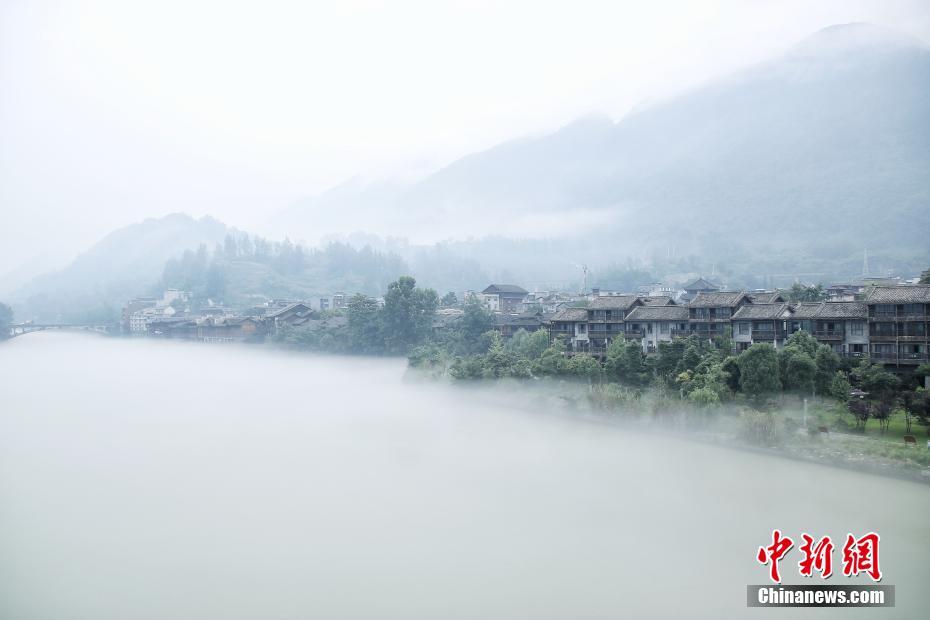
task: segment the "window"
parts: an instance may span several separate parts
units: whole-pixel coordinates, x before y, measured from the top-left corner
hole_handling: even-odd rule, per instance
[[[890,304],[878,304],[870,308],[872,309],[870,316],[880,317],[884,317],[886,318],[895,316],[895,306]]]
[[[895,327],[893,323],[872,323],[870,327],[870,336],[889,337],[893,337],[895,334]]]
[[[586,331],[586,324],[582,323],[579,323],[578,326],[578,333],[585,333]]]
[[[745,335],[750,333],[750,324],[747,322],[738,322],[738,333],[741,335]]]
[[[854,321],[849,323],[851,335],[862,336],[864,332],[864,323],[861,321]]]
[[[660,333],[665,334],[669,333],[670,329],[670,325],[666,322],[662,322],[658,325],[660,325]]]

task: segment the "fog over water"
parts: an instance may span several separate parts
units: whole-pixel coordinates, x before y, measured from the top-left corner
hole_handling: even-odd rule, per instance
[[[627,430],[543,412],[518,396],[404,382],[404,361],[301,356],[256,349],[119,340],[45,331],[0,344],[0,619],[418,618],[640,618],[677,616],[719,618],[767,615],[783,617],[925,618],[930,544],[930,487]],[[785,609],[767,614],[745,608],[745,585],[765,582],[767,572],[753,557],[776,526],[798,540],[802,531],[839,538],[872,530],[881,533],[883,583],[897,586],[896,609],[821,610]],[[781,564],[786,583],[798,583],[796,550]],[[836,575],[828,583],[849,583]]]

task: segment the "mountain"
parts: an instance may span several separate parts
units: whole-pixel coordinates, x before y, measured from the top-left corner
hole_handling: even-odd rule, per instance
[[[616,124],[605,118],[586,117],[549,135],[512,141],[463,158],[404,189],[344,187],[321,200],[296,206],[288,215],[292,236],[317,228],[323,219],[340,216],[346,230],[379,229],[398,234],[415,226],[439,238],[489,234],[525,237],[563,237],[617,256],[673,247],[676,252],[710,255],[716,261],[749,261],[757,272],[770,273],[817,263],[815,269],[857,270],[866,247],[873,264],[912,270],[930,261],[930,113],[930,52],[925,44],[868,23],[828,27],[801,42],[780,57],[694,89],[662,103],[631,113]]]
[[[161,277],[166,261],[188,249],[195,249],[203,243],[211,250],[216,243],[222,243],[227,232],[227,226],[207,216],[198,220],[184,214],[173,214],[130,225],[112,232],[62,270],[42,275],[32,280],[14,292],[10,298],[19,320],[35,318],[45,321],[76,321],[91,312],[104,316],[128,298],[149,292]]]

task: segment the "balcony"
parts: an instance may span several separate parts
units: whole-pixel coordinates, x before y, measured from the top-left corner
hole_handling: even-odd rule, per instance
[[[631,339],[642,339],[644,335],[642,330],[627,330],[624,334],[625,337]]]
[[[884,353],[871,353],[869,357],[871,361],[886,363],[911,364],[920,364],[928,361],[928,353],[906,353],[900,354]]]
[[[782,335],[772,330],[753,330],[751,336],[753,340],[765,340],[770,341],[775,340],[777,335],[780,339]]]
[[[591,346],[584,349],[566,351],[565,354],[569,356],[582,355],[587,355],[597,357],[601,357],[606,355],[607,348],[603,347],[595,347]]]
[[[897,338],[896,334],[892,333],[870,333],[869,336],[870,341],[879,342],[894,342]]]
[[[673,338],[682,337],[686,337],[690,336],[692,332],[689,330],[671,329],[671,337]]]
[[[816,330],[813,334],[815,338],[819,339],[830,340],[842,340],[844,336],[843,330]]]
[[[899,314],[889,313],[878,313],[869,316],[869,320],[875,322],[901,322],[905,321],[922,322],[930,320],[930,316],[923,313],[903,313]]]

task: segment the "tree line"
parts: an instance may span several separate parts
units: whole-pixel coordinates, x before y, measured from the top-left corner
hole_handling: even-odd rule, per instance
[[[229,233],[222,244],[217,243],[211,252],[203,243],[195,250],[188,250],[178,257],[168,260],[164,268],[160,284],[161,288],[175,288],[191,291],[196,299],[223,301],[231,290],[246,287],[247,269],[240,273],[238,266],[248,262],[266,265],[285,278],[311,277],[320,287],[347,274],[355,274],[370,288],[378,288],[384,282],[408,270],[403,260],[395,254],[384,254],[367,247],[360,249],[338,242],[333,242],[320,249],[308,249],[287,239],[280,243],[241,233]]]
[[[433,289],[417,287],[415,279],[409,276],[403,276],[388,285],[382,302],[369,296],[357,294],[349,299],[345,311],[320,312],[314,313],[312,324],[302,328],[282,327],[274,337],[277,343],[293,348],[360,355],[405,355],[413,348],[430,340],[434,321],[439,304],[439,297]],[[344,321],[333,320],[344,317]]]

